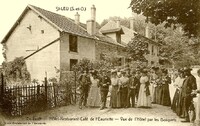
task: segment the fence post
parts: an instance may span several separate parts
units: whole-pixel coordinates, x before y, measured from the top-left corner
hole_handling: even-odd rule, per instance
[[[56,86],[54,82],[53,81],[53,86],[52,84],[54,96],[54,103],[56,108],[57,104],[56,101],[57,103],[56,98],[56,88],[55,90]]]
[[[48,104],[47,93],[48,95],[47,90],[47,77],[45,77],[45,99],[46,109],[48,106]]]
[[[77,81],[76,75],[76,71],[74,72],[75,74],[75,105],[76,103],[76,79]]]
[[[1,103],[3,103],[4,91],[4,77],[2,72],[1,74],[1,92],[0,97]]]

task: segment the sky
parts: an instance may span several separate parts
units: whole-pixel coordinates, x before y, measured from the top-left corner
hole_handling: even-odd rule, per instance
[[[112,16],[118,16],[123,18],[126,17],[130,17],[132,16],[132,12],[130,8],[128,9],[131,0],[118,0],[120,1],[114,0],[1,0],[0,9],[0,18],[1,16],[0,24],[0,41],[2,41],[4,37],[8,32],[20,15],[26,7],[29,4],[40,7],[47,10],[60,14],[73,19],[76,12],[80,13],[80,21],[84,23],[91,17],[91,6],[95,4],[96,10],[96,20],[99,24],[100,23],[105,19],[107,19]],[[86,10],[80,11],[61,10],[57,10],[57,9],[62,7],[71,8],[71,7],[76,8],[86,8]],[[4,59],[3,60],[2,53],[2,46],[0,43],[0,65]]]

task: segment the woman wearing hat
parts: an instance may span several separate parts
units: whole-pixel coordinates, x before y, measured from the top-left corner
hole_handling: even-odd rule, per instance
[[[174,86],[176,89],[172,102],[172,104],[171,109],[175,112],[176,112],[179,117],[181,114],[181,110],[182,106],[181,101],[180,95],[181,97],[181,90],[183,83],[184,79],[185,79],[183,70],[181,69],[179,69],[178,72],[178,77],[175,79]]]
[[[100,89],[98,88],[99,82],[99,80],[97,76],[97,71],[94,71],[92,74],[91,82],[92,82],[89,93],[87,102],[88,106],[93,107],[99,107],[100,105]]]
[[[143,107],[147,108],[146,107],[148,108],[152,106],[151,102],[151,98],[149,88],[150,83],[149,85],[149,79],[147,75],[147,70],[144,69],[140,72],[142,72],[142,75],[140,79],[140,87],[138,99],[137,103],[137,107]]]
[[[126,71],[123,70],[122,73],[122,75],[119,79],[119,84],[120,88],[119,89],[121,90],[119,90],[121,97],[120,95],[121,101],[121,107],[125,108],[126,106],[127,108],[127,103],[128,89],[129,78],[128,77]]]
[[[156,92],[157,86],[159,79],[158,73],[159,67],[152,67],[152,72],[150,80],[151,80],[150,83],[151,84],[150,87],[151,97],[152,103],[156,103],[156,94],[157,96]]]
[[[120,97],[119,88],[119,79],[117,75],[117,71],[113,70],[114,71],[111,71],[112,76],[111,74],[111,87],[112,85],[111,91],[111,95],[110,104],[111,108],[117,108],[121,107]]]
[[[167,106],[171,106],[171,102],[169,88],[169,84],[171,84],[171,79],[168,75],[168,70],[167,69],[163,69],[162,72],[161,85],[162,83],[161,98],[161,105]]]

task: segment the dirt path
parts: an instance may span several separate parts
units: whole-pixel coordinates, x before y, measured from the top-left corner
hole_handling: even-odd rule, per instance
[[[94,126],[92,125],[98,126],[108,125],[109,126],[113,125],[116,126],[169,126],[189,126],[192,124],[188,123],[182,123],[180,122],[180,118],[176,116],[176,114],[172,112],[170,108],[159,105],[152,105],[154,106],[150,109],[134,108],[122,109],[124,108],[118,109],[110,109],[108,108],[104,110],[99,110],[99,108],[84,108],[81,110],[76,106],[67,106],[54,109],[43,112],[35,113],[30,115],[26,115],[21,117],[9,118],[5,119],[8,124],[6,126],[38,126]]]

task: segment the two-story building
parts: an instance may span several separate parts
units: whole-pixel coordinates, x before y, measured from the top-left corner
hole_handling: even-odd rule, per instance
[[[74,19],[72,19],[43,9],[32,5],[28,5],[22,13],[1,43],[4,45],[5,49],[6,61],[8,62],[13,60],[17,57],[23,56],[26,60],[27,68],[31,75],[31,79],[43,80],[47,73],[48,78],[57,76],[61,76],[54,70],[57,69],[70,70],[72,65],[76,64],[80,59],[86,58],[92,61],[96,60],[100,60],[102,54],[106,54],[108,56],[113,56],[124,57],[124,45],[112,38],[104,35],[96,31],[96,9],[94,5],[91,8],[91,19],[84,24],[80,22],[80,16],[77,12]]]
[[[148,48],[149,54],[145,55],[146,60],[147,58],[148,64],[149,66],[156,65],[160,64],[159,63],[159,47],[160,45],[156,42],[150,39],[149,36],[149,32],[148,25],[145,29],[145,36],[139,34],[133,30],[134,26],[134,18],[130,18],[130,28],[128,28],[122,25],[120,25],[120,21],[118,20],[115,21],[111,20],[100,29],[100,32],[105,35],[114,39],[120,43],[122,43],[126,45],[136,36],[140,37],[143,42],[148,43]],[[124,61],[126,61],[125,57],[121,57],[125,59],[121,60],[125,62],[123,63],[127,63]],[[121,34],[120,36],[118,35]]]
[[[99,30],[96,29],[96,9],[94,5],[91,8],[91,17],[85,24],[80,22],[80,16],[77,12],[74,19],[72,19],[43,9],[32,5],[28,5],[17,20],[4,38],[1,43],[4,45],[5,49],[6,61],[8,62],[13,60],[17,57],[23,56],[26,61],[27,68],[31,75],[31,79],[43,80],[46,74],[48,78],[59,76],[61,74],[56,72],[57,69],[64,70],[70,70],[73,65],[77,63],[80,59],[86,58],[92,61],[101,60],[103,56],[119,58],[120,65],[124,65],[126,61],[125,59],[126,55],[125,49],[126,45],[134,36],[135,32],[131,29],[121,26],[119,21],[116,22],[112,21],[109,22]],[[157,62],[158,46],[151,40],[143,36],[140,36],[149,41],[149,47],[150,53],[147,57],[148,61],[152,64]]]

